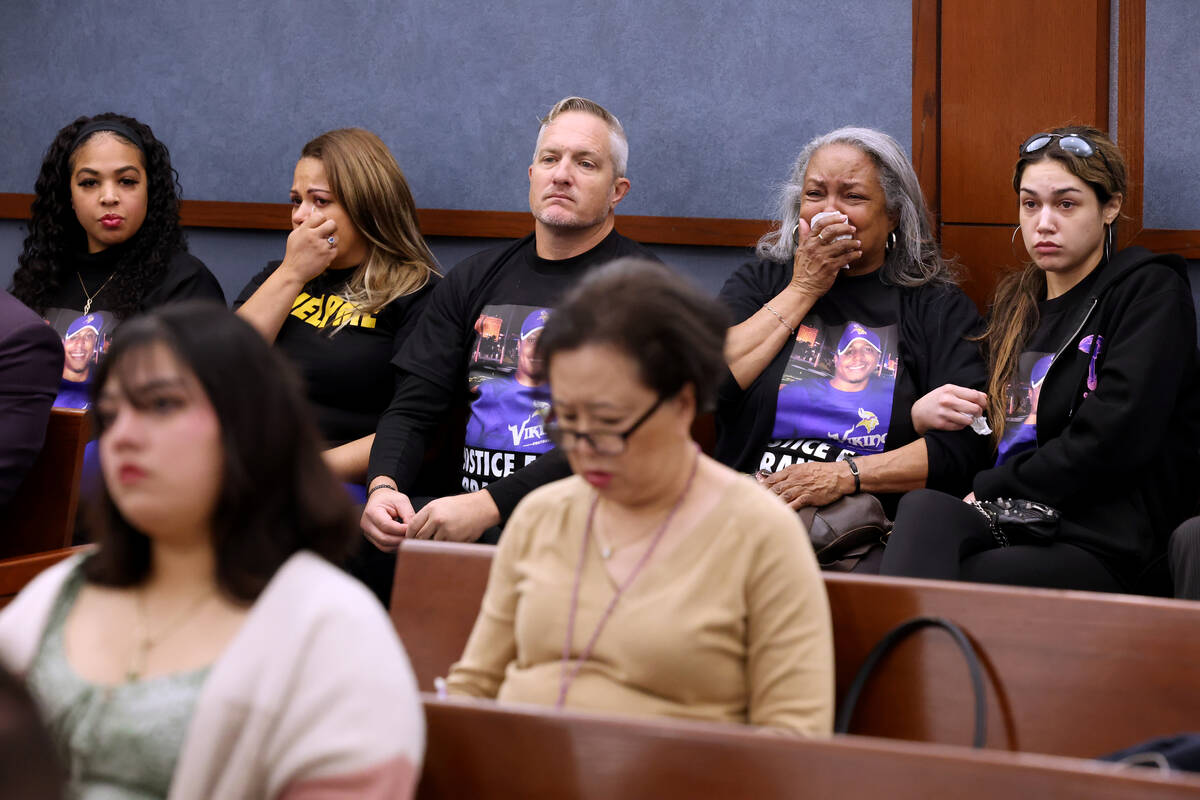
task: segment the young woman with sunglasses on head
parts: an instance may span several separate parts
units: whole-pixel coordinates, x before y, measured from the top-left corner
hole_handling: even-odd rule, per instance
[[[291,372],[249,325],[215,302],[170,305],[122,324],[95,381],[94,396],[103,479],[89,510],[100,549],[52,567],[37,578],[0,615],[0,660],[27,678],[71,777],[72,796],[139,798],[312,798],[411,797],[423,752],[424,723],[412,671],[384,610],[363,586],[335,566],[358,538],[351,502],[321,460],[317,432]]]
[[[904,498],[882,563],[885,574],[1107,591],[1165,592],[1164,542],[1169,531],[1193,510],[1200,474],[1200,366],[1197,355],[1195,314],[1184,259],[1135,247],[1113,252],[1113,232],[1127,188],[1126,167],[1118,148],[1099,130],[1088,127],[1065,127],[1031,137],[1021,146],[1012,184],[1018,195],[1020,231],[1033,263],[999,285],[983,339],[989,362],[988,415],[997,448],[996,465],[977,474],[968,501],[1023,500],[1047,506],[1060,514],[1048,538],[1035,538],[1024,525],[996,527],[985,510],[934,492],[914,492]]]
[[[93,370],[116,324],[134,314],[172,301],[197,298],[225,301],[218,281],[200,261],[188,253],[179,218],[178,183],[167,149],[144,122],[110,112],[90,117],[81,117],[60,130],[46,153],[37,181],[29,229],[14,277],[12,294],[45,318],[63,339],[68,358],[57,405],[84,407]],[[92,330],[97,335],[75,336]]]
[[[537,346],[550,380],[552,404],[546,432],[566,453],[575,475],[532,492],[516,509],[499,544],[481,611],[461,660],[451,670],[447,686],[453,692],[520,702],[627,713],[751,723],[813,734],[830,732],[833,706],[832,638],[828,605],[812,548],[795,514],[765,488],[700,453],[689,432],[697,410],[711,406],[724,363],[725,313],[713,300],[687,286],[660,264],[623,259],[589,274],[550,316]]]

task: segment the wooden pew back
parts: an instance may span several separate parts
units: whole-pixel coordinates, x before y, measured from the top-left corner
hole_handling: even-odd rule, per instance
[[[446,675],[450,665],[460,657],[477,615],[487,581],[495,546],[485,545],[405,540],[399,551],[390,605],[392,620],[408,654],[421,689],[432,692],[434,678]]]
[[[1143,597],[828,573],[826,581],[834,624],[839,697],[844,694],[854,673],[878,640],[893,626],[915,616],[933,615],[951,618],[964,629],[982,655],[988,696],[988,746],[1006,749],[1087,757],[1118,750],[1148,738],[1195,729],[1200,718],[1200,604]],[[868,735],[969,744],[972,721],[972,695],[965,661],[946,634],[927,629],[901,645],[880,666],[877,676],[865,689],[850,731]]]
[[[1088,757],[1124,748],[1151,737],[1195,729],[1200,716],[1196,672],[1200,659],[1200,604],[1138,597],[835,574],[824,574],[834,623],[839,699],[868,652],[889,628],[916,615],[940,615],[960,623],[982,655],[988,694],[988,746],[992,748]],[[421,688],[427,691],[460,655],[477,613],[494,547],[413,541],[404,543],[398,562],[391,614],[411,659]],[[938,630],[925,630],[903,643],[885,660],[861,697],[850,732],[893,738],[969,745],[972,722],[972,696],[965,662],[947,635]]]
[[[51,412],[43,448],[12,501],[0,511],[0,558],[36,553],[69,546],[72,538],[79,497],[81,472],[84,451],[89,434],[86,411],[54,408]]]
[[[475,797],[497,800],[551,797],[562,800],[713,798],[766,800],[797,797],[917,799],[971,796],[975,800],[1021,797],[1088,798],[1184,798],[1200,793],[1200,778],[1166,777],[1149,770],[1065,758],[883,740],[854,736],[818,741],[771,735],[736,726],[673,720],[645,720],[542,709],[502,707],[487,701],[440,700],[425,696],[428,744],[418,796],[422,800]]]
[[[62,548],[50,551],[0,560],[0,608],[6,606],[35,577],[45,569],[78,552],[85,550],[88,546],[83,546]]]

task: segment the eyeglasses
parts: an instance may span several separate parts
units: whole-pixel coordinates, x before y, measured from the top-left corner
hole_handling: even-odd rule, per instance
[[[623,432],[607,431],[585,432],[564,428],[559,424],[551,407],[544,414],[546,435],[557,446],[567,451],[577,448],[581,442],[587,442],[594,452],[600,455],[613,456],[622,454],[626,450],[628,438],[654,414],[667,398],[659,397],[654,404]]]
[[[1081,157],[1091,157],[1095,151],[1091,143],[1079,135],[1073,134],[1039,133],[1032,136],[1022,144],[1019,151],[1020,155],[1032,154],[1046,147],[1055,139],[1059,139],[1059,147],[1065,151]]]

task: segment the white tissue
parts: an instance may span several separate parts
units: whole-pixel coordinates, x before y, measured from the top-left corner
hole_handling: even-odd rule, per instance
[[[993,433],[985,417],[981,416],[976,416],[972,418],[970,426],[978,435],[987,435]]]
[[[834,211],[823,211],[813,216],[810,221],[810,229],[816,229],[818,222],[824,219],[835,217],[841,217],[841,222],[848,222],[848,218],[840,212]],[[852,238],[850,234],[843,234],[835,238],[834,241],[847,240]]]

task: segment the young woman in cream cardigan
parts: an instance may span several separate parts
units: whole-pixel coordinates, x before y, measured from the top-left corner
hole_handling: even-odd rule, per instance
[[[384,611],[367,590],[333,566],[357,538],[355,519],[344,492],[320,459],[320,441],[293,376],[254,329],[220,306],[189,302],[130,320],[120,328],[93,387],[104,481],[93,509],[100,549],[62,563],[38,577],[0,616],[0,660],[23,675],[40,705],[78,795],[189,798],[411,797],[425,746],[423,717],[410,665]]]

